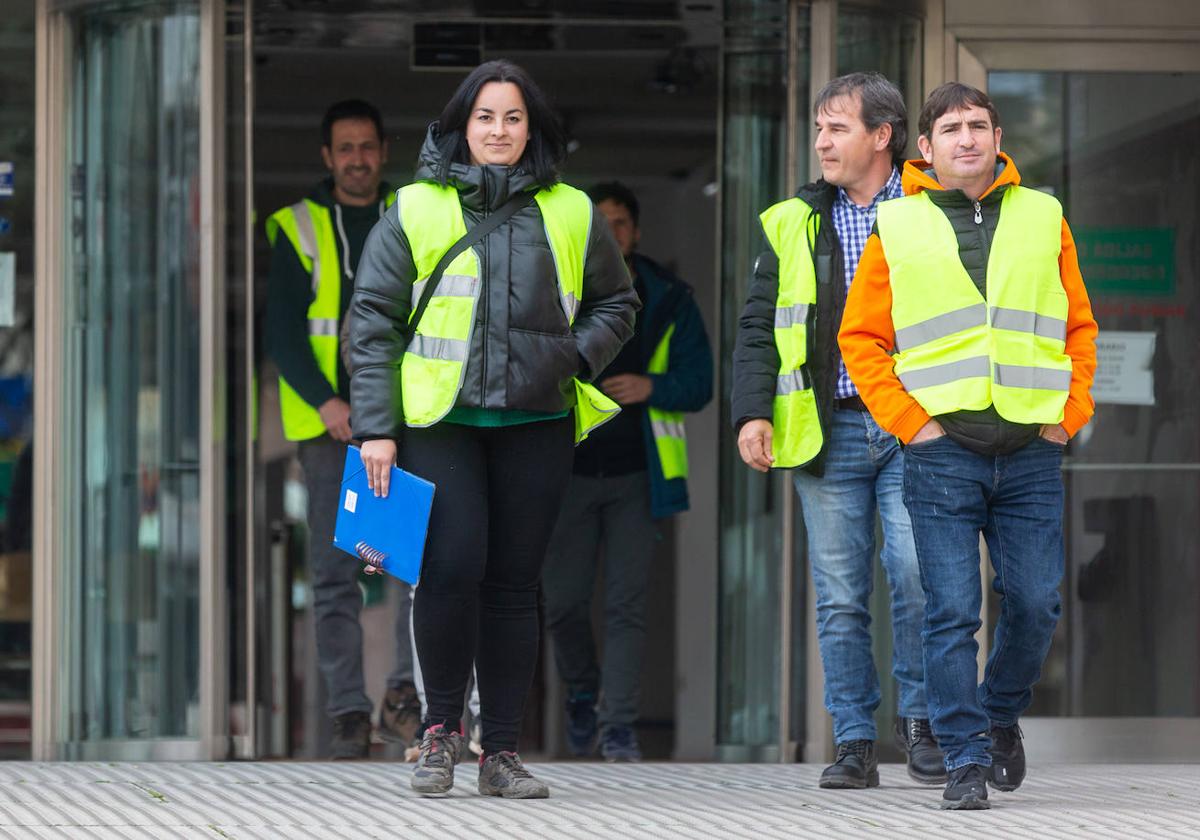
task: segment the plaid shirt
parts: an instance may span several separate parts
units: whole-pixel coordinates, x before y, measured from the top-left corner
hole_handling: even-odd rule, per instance
[[[867,207],[860,207],[853,202],[843,188],[838,188],[832,208],[833,223],[842,249],[846,289],[848,291],[868,239],[875,224],[878,204],[883,201],[903,196],[901,176],[898,170],[893,168],[891,176]],[[839,352],[838,357],[839,374],[835,392],[835,399],[857,396],[858,391],[848,374]]]

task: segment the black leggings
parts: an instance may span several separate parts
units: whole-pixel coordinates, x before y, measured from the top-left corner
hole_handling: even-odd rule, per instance
[[[536,665],[539,640],[538,594],[542,567],[573,463],[573,418],[569,417],[498,428],[483,428],[443,423],[424,429],[407,429],[402,440],[400,466],[436,484],[422,572],[413,607],[415,639],[428,703],[427,723],[457,730],[473,662],[476,668],[482,711],[482,746],[486,752],[516,751],[521,720]]]

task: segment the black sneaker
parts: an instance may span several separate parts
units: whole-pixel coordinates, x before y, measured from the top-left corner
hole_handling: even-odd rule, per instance
[[[642,757],[634,729],[630,726],[618,725],[611,725],[606,727],[602,735],[600,747],[601,754],[606,761],[611,763],[622,762],[640,762]]]
[[[565,730],[567,746],[572,755],[578,757],[587,757],[595,750],[598,724],[595,695],[581,692],[568,697],[565,704]]]
[[[332,724],[333,732],[330,745],[330,758],[334,760],[357,760],[367,758],[369,754],[371,725],[369,712],[358,711],[345,713],[334,718]]]
[[[416,738],[421,721],[421,705],[415,686],[410,682],[406,682],[395,688],[388,688],[381,703],[379,718],[379,732],[382,739],[389,742],[403,743],[407,746],[412,744]]]
[[[862,789],[879,785],[878,764],[874,742],[869,740],[853,740],[838,744],[836,762],[823,770],[818,787],[829,789]]]
[[[981,810],[990,808],[990,804],[987,800],[987,784],[988,768],[978,764],[967,764],[950,772],[940,808],[946,810]]]
[[[1026,774],[1026,761],[1023,746],[1023,733],[1016,723],[1006,727],[992,725],[988,733],[993,743],[989,752],[993,760],[988,779],[989,783],[998,791],[1009,792],[1016,790],[1022,783]]]
[[[914,780],[923,784],[945,784],[948,778],[945,769],[943,755],[936,742],[927,719],[898,717],[896,721],[894,733],[897,745],[905,752],[908,775]]]

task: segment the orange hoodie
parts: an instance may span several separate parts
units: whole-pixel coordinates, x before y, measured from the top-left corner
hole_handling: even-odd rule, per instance
[[[931,418],[906,391],[893,370],[894,331],[891,316],[892,294],[889,269],[878,234],[870,235],[849,291],[838,340],[846,368],[871,414],[881,426],[906,444]],[[1059,265],[1061,280],[1069,301],[1065,352],[1073,361],[1072,378],[1062,426],[1072,436],[1090,420],[1095,406],[1089,392],[1096,365],[1095,339],[1098,331],[1078,264],[1074,240],[1064,217],[1062,225]],[[930,166],[922,160],[906,161],[901,177],[906,196],[920,191],[945,189],[926,171]],[[984,195],[1002,187],[1021,183],[1019,174],[1012,160],[1001,152],[1002,171]]]

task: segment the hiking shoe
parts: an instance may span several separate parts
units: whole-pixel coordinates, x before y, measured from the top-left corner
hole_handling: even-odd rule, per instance
[[[432,795],[448,793],[453,786],[454,766],[458,763],[462,747],[462,735],[458,732],[446,729],[444,725],[438,724],[427,729],[422,739],[417,763],[412,775],[411,784],[413,790],[422,795]]]
[[[978,764],[967,764],[950,772],[940,808],[946,810],[981,810],[990,808],[990,804],[987,800],[987,784],[988,768]]]
[[[1026,762],[1023,744],[1023,733],[1016,723],[1006,727],[992,725],[988,731],[993,744],[989,751],[993,761],[988,778],[989,783],[998,791],[1008,792],[1016,790],[1022,783],[1026,774]]]
[[[524,767],[518,754],[513,752],[504,751],[481,758],[478,781],[478,788],[480,795],[495,796],[512,799],[535,799],[546,798],[550,795],[547,785],[536,778]]]
[[[912,779],[923,784],[945,784],[948,779],[944,764],[944,757],[935,740],[928,719],[898,717],[895,726],[895,737],[897,745],[905,752],[907,772]]]
[[[600,749],[602,757],[610,763],[621,762],[639,762],[642,758],[635,731],[631,726],[619,725],[606,726],[601,736]]]
[[[868,740],[852,740],[838,744],[836,762],[823,770],[818,787],[829,789],[862,789],[879,785],[878,763],[874,741]]]
[[[568,697],[565,703],[565,727],[566,741],[569,752],[575,757],[587,757],[595,750],[598,722],[594,695],[590,693],[579,693]]]
[[[421,706],[415,685],[410,682],[406,682],[397,687],[387,689],[381,704],[379,715],[379,731],[381,738],[385,741],[410,745],[414,742],[421,720]]]
[[[332,723],[333,732],[330,744],[330,759],[335,760],[355,760],[367,758],[369,753],[371,728],[370,716],[368,712],[354,711],[335,716]]]

